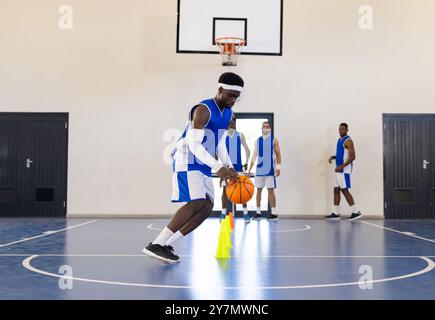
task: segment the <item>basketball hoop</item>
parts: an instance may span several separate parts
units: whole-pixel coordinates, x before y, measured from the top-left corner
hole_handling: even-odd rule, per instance
[[[216,38],[215,41],[216,44],[219,48],[220,53],[222,57],[222,66],[236,66],[238,57],[242,49],[246,42],[244,39],[235,37],[223,37],[221,38]]]

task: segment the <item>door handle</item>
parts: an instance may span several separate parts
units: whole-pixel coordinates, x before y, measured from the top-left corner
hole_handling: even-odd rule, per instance
[[[427,165],[431,163],[432,162],[426,161],[428,160],[423,160],[423,169],[426,170],[427,169]]]
[[[28,157],[26,160],[26,168],[30,168],[32,163],[35,162],[30,159]]]

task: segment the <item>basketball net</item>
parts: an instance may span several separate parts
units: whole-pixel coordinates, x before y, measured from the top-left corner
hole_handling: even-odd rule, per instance
[[[235,37],[223,37],[221,38],[215,38],[215,42],[219,49],[220,53],[222,57],[222,66],[236,66],[237,64],[238,57],[240,54],[244,45],[247,42],[243,39]]]

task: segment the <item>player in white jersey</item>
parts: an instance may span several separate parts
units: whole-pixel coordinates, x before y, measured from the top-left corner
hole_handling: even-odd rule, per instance
[[[223,180],[236,180],[238,176],[231,163],[223,138],[233,116],[232,108],[240,95],[244,84],[243,79],[236,74],[227,72],[220,76],[218,86],[218,92],[215,98],[203,100],[189,111],[189,123],[176,145],[173,155],[173,183],[172,202],[188,202],[178,210],[173,218],[153,242],[149,243],[143,250],[146,255],[170,263],[180,262],[180,257],[174,254],[172,245],[179,240],[197,228],[212,212],[214,195],[212,179],[212,169]]]
[[[361,212],[356,208],[353,197],[349,190],[351,187],[351,175],[353,167],[353,162],[355,159],[355,148],[352,139],[347,135],[348,131],[348,125],[345,123],[341,123],[339,127],[339,133],[340,137],[337,142],[336,155],[329,158],[329,163],[331,163],[334,159],[336,163],[335,173],[334,196],[334,208],[332,213],[324,218],[330,220],[340,220],[339,206],[340,202],[340,191],[342,192],[352,211],[352,213],[348,220],[353,221],[362,217]]]

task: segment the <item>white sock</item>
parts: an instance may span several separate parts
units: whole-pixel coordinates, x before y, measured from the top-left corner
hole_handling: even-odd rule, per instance
[[[165,227],[159,235],[152,243],[154,244],[158,244],[163,246],[168,239],[174,234],[171,230],[166,227]]]
[[[358,212],[358,208],[357,210],[355,203],[354,205],[350,206],[352,213],[357,213]]]
[[[248,211],[247,208],[243,208],[244,215],[248,215]]]
[[[226,215],[227,208],[226,210],[226,208],[221,210],[222,214],[222,215]]]
[[[271,213],[274,215],[276,215],[276,207],[271,207]]]
[[[340,214],[339,211],[339,206],[335,206],[335,204],[333,208],[333,213],[334,213],[338,215]]]
[[[165,243],[164,245],[168,245],[167,246],[171,245],[177,241],[184,237],[184,235],[179,231],[178,231],[172,235]]]
[[[257,207],[257,214],[261,214],[261,208],[259,207]]]

